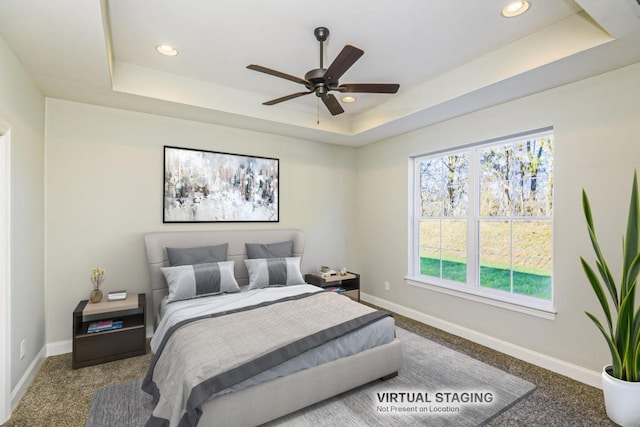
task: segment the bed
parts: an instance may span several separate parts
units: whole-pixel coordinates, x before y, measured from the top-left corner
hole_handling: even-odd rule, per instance
[[[353,310],[353,319],[340,325],[355,323],[353,330],[301,354],[271,369],[266,374],[254,375],[232,388],[214,393],[214,397],[197,406],[195,418],[181,417],[183,425],[214,426],[257,426],[369,382],[394,376],[402,366],[402,352],[399,340],[393,336],[383,339],[377,335],[388,335],[389,322],[393,330],[393,319],[376,313],[356,314],[370,309],[343,297],[319,289],[310,285],[301,285],[245,291],[250,277],[244,262],[247,257],[245,243],[268,244],[293,241],[293,257],[303,257],[304,235],[300,230],[281,229],[275,230],[204,231],[157,232],[144,234],[151,285],[152,313],[157,336],[177,328],[166,326],[170,318],[179,323],[185,313],[203,313],[204,307],[212,313],[201,316],[225,326],[210,327],[202,325],[201,330],[204,337],[219,330],[220,336],[209,335],[206,340],[225,339],[223,334],[234,334],[254,319],[253,314],[264,311],[278,313],[286,306],[304,313],[315,310],[320,311],[327,303],[348,317]],[[163,301],[168,294],[167,282],[161,269],[169,265],[166,248],[194,248],[228,243],[227,260],[233,261],[233,275],[243,291],[239,293],[212,297],[198,298],[195,302],[183,301],[166,305]],[[334,346],[341,348],[347,341],[359,343],[364,334],[380,341],[357,350],[349,349],[345,355],[332,356],[316,355],[322,351],[336,353]],[[155,354],[152,368],[162,351],[172,342],[167,338],[151,344]],[[251,301],[255,298],[263,298],[265,302],[256,306],[245,302],[253,310],[235,309],[239,299]],[[279,326],[268,339],[276,341],[288,332]],[[156,382],[175,382],[174,378],[166,379],[150,368],[148,378],[161,376]],[[321,363],[302,369],[298,365],[312,359]],[[180,369],[166,368],[169,376],[175,376]],[[370,318],[365,326],[356,326],[366,318]],[[156,418],[150,425],[161,425]],[[182,347],[174,351],[193,351]],[[277,313],[276,322],[282,317]]]

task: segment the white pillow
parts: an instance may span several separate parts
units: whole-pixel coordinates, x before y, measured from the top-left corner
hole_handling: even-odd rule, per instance
[[[269,286],[285,286],[303,284],[305,283],[300,270],[300,257],[289,257],[285,258],[248,259],[244,260],[246,266],[249,274],[249,290],[263,288]]]
[[[234,261],[224,261],[224,262],[177,266],[160,268],[165,277],[168,285],[169,291],[168,301],[170,302],[192,298],[241,291],[234,276]]]

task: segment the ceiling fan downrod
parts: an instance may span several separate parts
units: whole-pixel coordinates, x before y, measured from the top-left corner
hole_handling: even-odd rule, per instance
[[[320,69],[323,69],[323,60],[324,56],[323,51],[323,45],[329,35],[329,31],[328,28],[324,27],[318,27],[314,30],[314,34],[316,38],[320,43]]]

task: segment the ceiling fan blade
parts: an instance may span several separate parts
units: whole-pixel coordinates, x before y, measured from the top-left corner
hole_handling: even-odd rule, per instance
[[[301,78],[291,75],[275,70],[269,68],[254,64],[250,64],[245,68],[249,69],[267,74],[292,81],[306,86],[310,82]]]
[[[387,93],[392,94],[397,93],[400,85],[395,83],[347,83],[339,86],[338,89],[340,92],[355,93]]]
[[[346,45],[336,58],[334,60],[324,74],[324,78],[327,83],[337,82],[344,73],[364,54],[364,51],[351,45]]]
[[[314,91],[310,91],[306,92],[300,92],[292,94],[275,99],[268,101],[263,103],[263,105],[273,105],[299,97],[305,95],[312,93]]]
[[[329,111],[333,115],[337,115],[343,113],[344,111],[340,104],[334,95],[330,94],[326,94],[320,97]]]

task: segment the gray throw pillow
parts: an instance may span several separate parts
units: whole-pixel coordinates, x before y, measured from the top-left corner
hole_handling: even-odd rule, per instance
[[[234,261],[226,261],[224,262],[177,266],[160,268],[167,281],[169,291],[168,302],[183,300],[197,297],[215,295],[223,293],[230,293],[241,291],[234,277]]]
[[[287,286],[303,284],[305,283],[300,270],[300,257],[288,257],[290,258],[244,259],[249,275],[249,290],[264,288],[270,286]]]
[[[245,245],[247,253],[247,257],[250,259],[273,258],[287,258],[293,256],[293,241],[287,241],[278,243],[264,244],[246,243]]]
[[[166,248],[169,260],[171,266],[190,265],[207,263],[222,262],[227,260],[227,253],[228,243],[219,245],[191,248]]]

